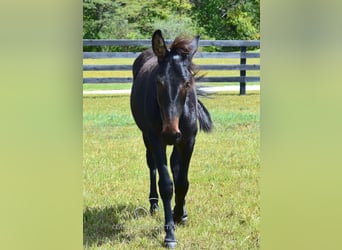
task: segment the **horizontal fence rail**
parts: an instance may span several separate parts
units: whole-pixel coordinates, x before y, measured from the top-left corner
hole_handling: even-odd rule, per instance
[[[250,52],[250,53],[246,52],[242,53],[236,52],[199,52],[195,54],[195,58],[258,58],[260,57],[260,53],[254,53]],[[91,59],[108,58],[135,58],[140,55],[141,52],[83,52],[83,58]]]
[[[151,40],[140,40],[118,39],[114,40],[104,39],[84,39],[83,42],[83,46],[141,46],[150,47],[151,45]],[[200,40],[199,46],[203,47],[206,46],[229,47],[259,47],[260,45],[260,41],[258,40]],[[172,40],[165,40],[166,44],[169,45],[172,43]]]
[[[199,70],[260,70],[260,65],[255,65],[257,64],[251,65],[244,65],[239,64],[235,65],[198,65]],[[128,70],[132,70],[132,65],[83,65],[83,70],[86,71],[117,71]]]
[[[258,82],[260,81],[259,77],[235,76],[237,77],[231,76],[229,77],[207,77],[199,78],[196,82],[247,82]],[[130,77],[101,77],[99,78],[83,78],[83,83],[128,83],[132,82],[133,79]]]
[[[233,47],[240,47],[240,52],[199,52],[194,56],[197,58],[240,58],[240,64],[222,65],[198,65],[198,69],[207,71],[214,70],[223,71],[232,70],[236,70],[240,72],[239,76],[215,77],[203,77],[198,79],[199,82],[240,82],[240,94],[244,96],[246,89],[246,82],[260,82],[260,76],[246,76],[246,71],[260,71],[260,64],[246,64],[248,58],[260,58],[260,53],[256,52],[248,52],[246,47],[260,47],[260,41],[256,40],[200,40],[200,46]],[[85,39],[83,42],[83,46],[126,46],[124,47],[134,46],[151,47],[151,40],[99,40]],[[127,58],[135,58],[140,55],[141,52],[83,52],[83,59]],[[130,77],[86,77],[82,79],[84,84],[97,83],[131,83],[133,79]],[[132,71],[132,65],[83,65],[83,71]],[[172,40],[166,40],[166,43],[170,44]]]

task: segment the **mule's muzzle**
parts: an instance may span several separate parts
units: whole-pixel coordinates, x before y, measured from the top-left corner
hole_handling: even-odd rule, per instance
[[[178,143],[181,139],[181,132],[179,131],[177,131],[172,133],[168,132],[162,132],[162,137],[164,141],[167,145],[173,145]]]
[[[172,119],[167,119],[163,120],[162,137],[164,141],[167,145],[173,145],[177,143],[181,140],[181,132],[179,129],[179,119],[180,118],[176,117]]]

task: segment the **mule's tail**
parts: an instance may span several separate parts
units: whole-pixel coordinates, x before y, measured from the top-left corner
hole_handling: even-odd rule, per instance
[[[205,132],[210,132],[212,129],[213,125],[210,114],[206,108],[200,100],[198,100],[197,107],[198,117],[200,128],[200,130],[202,130]]]

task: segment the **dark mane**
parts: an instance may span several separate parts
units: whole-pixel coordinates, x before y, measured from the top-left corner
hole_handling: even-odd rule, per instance
[[[182,56],[189,56],[193,48],[191,46],[192,39],[182,36],[180,36],[176,38],[175,39],[170,47],[171,54],[172,53],[178,54]],[[191,60],[190,71],[191,72],[193,77],[199,72],[199,69]]]
[[[186,37],[180,36],[173,41],[173,42],[170,48],[171,52],[175,52],[178,54],[184,55],[188,55],[189,54],[191,50],[191,45],[190,47],[191,41],[192,40]]]

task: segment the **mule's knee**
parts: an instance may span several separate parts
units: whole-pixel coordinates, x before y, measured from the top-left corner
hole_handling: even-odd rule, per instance
[[[160,181],[158,182],[160,195],[164,201],[165,198],[166,200],[171,199],[172,199],[173,193],[173,182],[171,180],[165,181],[158,180]]]

